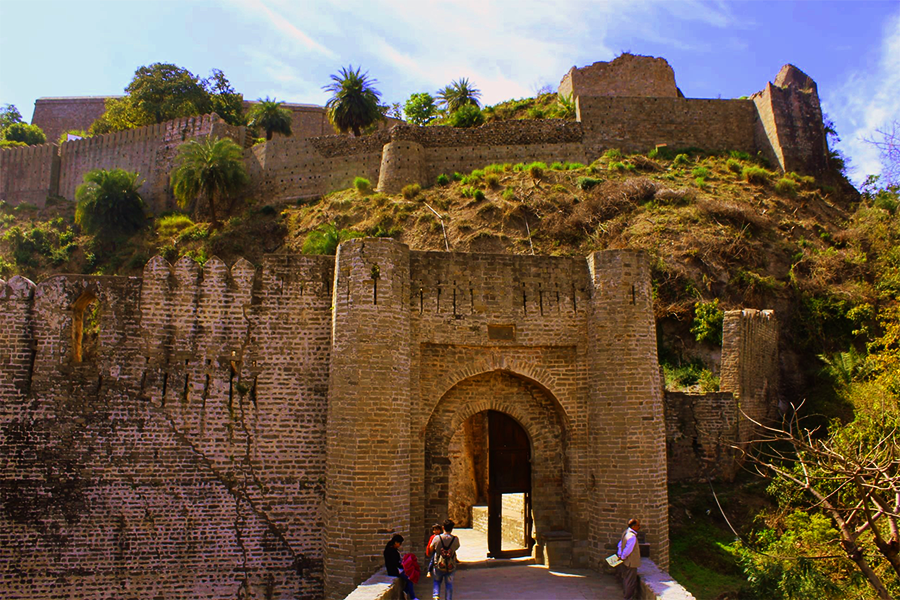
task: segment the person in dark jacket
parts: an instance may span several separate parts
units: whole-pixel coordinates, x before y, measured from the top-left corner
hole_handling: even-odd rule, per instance
[[[399,534],[395,534],[387,544],[383,552],[387,574],[389,576],[399,577],[401,579],[405,592],[410,600],[417,600],[413,584],[403,571],[400,550],[400,548],[404,540],[403,536]]]

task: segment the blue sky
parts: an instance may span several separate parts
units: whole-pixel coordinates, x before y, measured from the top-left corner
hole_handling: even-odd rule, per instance
[[[249,99],[271,96],[284,101],[324,104],[328,96],[320,89],[341,66],[360,65],[376,79],[385,102],[403,102],[412,92],[433,91],[459,77],[467,77],[482,90],[485,103],[528,96],[544,85],[556,86],[568,68],[611,59],[623,51],[665,57],[674,68],[678,85],[687,97],[732,98],[759,91],[785,63],[794,63],[817,81],[824,109],[834,120],[858,181],[867,173],[878,172],[877,151],[861,140],[892,120],[900,120],[900,1],[712,2],[696,0],[613,0],[599,1],[465,0],[449,2],[394,0],[303,1],[273,0],[112,0],[90,1],[0,0],[0,103],[14,103],[28,120],[37,97],[120,94],[139,65],[170,61],[205,77],[212,68],[221,68],[237,90]]]

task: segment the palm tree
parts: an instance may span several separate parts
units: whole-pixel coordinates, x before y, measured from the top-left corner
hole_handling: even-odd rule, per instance
[[[176,168],[171,177],[172,190],[181,207],[186,208],[199,199],[204,198],[208,201],[212,228],[218,227],[216,204],[223,198],[234,192],[249,181],[242,159],[242,150],[235,142],[228,138],[207,138],[200,140],[192,140],[180,146],[176,162]]]
[[[360,136],[362,129],[384,118],[379,105],[381,93],[372,86],[378,81],[368,79],[368,73],[360,74],[360,68],[353,70],[352,65],[347,68],[341,68],[340,73],[331,75],[333,83],[322,88],[333,94],[326,104],[329,119],[336,129],[342,133],[352,130],[355,136]]]
[[[75,197],[77,202],[75,217],[76,223],[89,233],[130,233],[139,229],[146,223],[145,204],[139,192],[140,184],[138,174],[120,169],[96,169],[85,174],[81,185],[77,187]]]
[[[478,99],[481,97],[481,92],[471,84],[467,78],[460,78],[444,88],[438,91],[437,98],[446,108],[450,113],[454,112],[463,106],[470,104],[480,108],[480,103]]]
[[[274,133],[278,133],[288,136],[292,135],[292,127],[293,113],[288,109],[282,107],[283,102],[278,102],[273,99],[266,98],[265,100],[260,99],[256,104],[252,106],[249,112],[249,120],[248,124],[250,127],[263,129],[266,133],[266,141],[271,140]]]

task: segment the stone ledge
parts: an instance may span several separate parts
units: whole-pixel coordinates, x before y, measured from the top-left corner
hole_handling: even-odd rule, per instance
[[[659,569],[655,563],[647,559],[642,559],[638,572],[641,589],[641,598],[645,600],[696,600],[694,596],[676,581],[666,572]]]
[[[387,576],[385,568],[381,568],[372,576],[362,583],[345,598],[345,600],[394,600],[400,597],[402,591],[400,585],[400,579],[397,577]]]

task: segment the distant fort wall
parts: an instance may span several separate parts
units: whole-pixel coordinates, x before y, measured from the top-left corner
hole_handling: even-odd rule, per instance
[[[759,152],[784,171],[819,172],[826,167],[827,149],[815,82],[795,67],[786,64],[774,82],[748,100],[687,99],[680,97],[668,64],[662,59],[624,55],[609,63],[599,63],[569,72],[562,84],[570,85],[576,106],[576,121],[530,120],[492,122],[477,128],[421,127],[400,124],[361,138],[333,135],[309,136],[322,131],[315,107],[296,105],[295,116],[304,123],[293,137],[278,136],[244,151],[253,194],[271,201],[310,198],[351,185],[355,176],[365,177],[381,191],[394,192],[411,183],[430,185],[440,173],[466,172],[493,163],[544,161],[591,162],[607,149],[617,148],[626,152],[646,152],[657,146]],[[213,114],[96,137],[40,147],[4,149],[0,154],[0,197],[13,205],[27,202],[42,206],[47,195],[59,195],[71,200],[86,171],[96,168],[123,168],[138,172],[143,181],[142,192],[154,211],[175,207],[168,183],[179,143],[206,136],[230,137],[242,145],[247,138],[245,128],[229,126]]]

